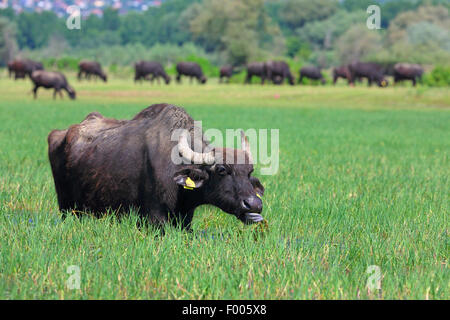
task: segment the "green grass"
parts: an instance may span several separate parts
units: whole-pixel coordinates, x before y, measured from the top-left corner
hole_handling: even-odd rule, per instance
[[[30,81],[0,80],[0,299],[304,299],[449,299],[449,202],[450,98],[446,89],[400,87],[387,89],[338,86],[267,86],[219,85],[212,81],[205,86],[183,84],[166,86],[134,85],[131,80],[113,80],[108,83],[79,83],[70,77],[78,95],[77,101],[52,100],[50,91],[40,91],[38,100],[32,100]],[[47,153],[47,134],[54,128],[65,128],[82,120],[89,112],[98,111],[109,117],[130,118],[147,105],[166,102],[182,106],[206,128],[280,128],[280,170],[276,176],[259,176],[266,189],[263,214],[268,222],[268,229],[261,233],[253,227],[245,227],[237,219],[211,207],[201,207],[194,216],[193,236],[172,228],[162,238],[152,230],[137,230],[135,214],[121,222],[113,218],[60,219]],[[380,266],[382,275],[381,290],[367,291],[367,268],[371,265]],[[67,268],[70,264],[81,267],[81,288],[72,291],[66,286]]]

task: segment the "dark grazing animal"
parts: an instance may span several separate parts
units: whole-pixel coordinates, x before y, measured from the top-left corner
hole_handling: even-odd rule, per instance
[[[266,70],[267,78],[272,80],[273,83],[278,84],[282,84],[286,78],[287,79],[288,79],[289,84],[292,85],[295,83],[293,75],[292,75],[289,67],[288,64],[283,61],[270,61],[265,64]]]
[[[251,83],[252,77],[256,76],[261,78],[261,84],[264,84],[265,80],[267,77],[267,72],[266,63],[262,62],[254,62],[247,64],[247,74],[244,83],[248,84]]]
[[[154,61],[140,61],[135,64],[135,76],[134,80],[135,82],[139,80],[146,79],[150,76],[152,77],[149,79],[152,83],[156,79],[160,84],[160,77],[163,78],[166,84],[169,84],[171,80],[165,71],[161,63]]]
[[[322,84],[325,84],[325,80],[319,68],[312,66],[304,66],[306,67],[302,67],[299,71],[299,78],[298,83],[300,84],[305,76],[306,79],[307,78],[314,80],[320,80]]]
[[[373,84],[371,82],[376,82],[379,87],[384,87],[388,86],[388,82],[385,78],[383,72],[383,67],[378,64],[370,62],[352,62],[348,67],[350,72],[351,78],[350,84],[354,84],[355,79],[360,78],[367,78],[369,87]]]
[[[411,80],[414,87],[415,85],[416,87],[416,82],[421,80],[424,71],[423,69],[420,65],[416,64],[402,63],[398,63],[394,65],[394,83],[405,80]]]
[[[181,76],[184,75],[189,77],[191,82],[192,82],[193,78],[197,79],[199,83],[204,84],[206,83],[207,79],[204,75],[202,69],[199,64],[198,64],[194,62],[181,62],[176,65],[176,68],[177,74],[176,79],[179,84],[181,81]]]
[[[78,80],[81,80],[83,74],[85,78],[88,79],[92,76],[101,78],[104,82],[107,82],[107,76],[103,71],[101,67],[100,63],[93,61],[81,61],[79,64]]]
[[[258,179],[251,176],[253,169],[250,147],[247,138],[242,134],[243,150],[239,149],[211,147],[189,114],[182,108],[167,104],[157,104],[144,109],[131,120],[118,120],[105,118],[97,112],[91,113],[79,124],[72,125],[67,130],[53,130],[48,137],[48,150],[60,211],[65,212],[75,210],[89,211],[97,216],[105,215],[110,208],[120,216],[128,214],[132,208],[146,221],[158,225],[168,222],[190,229],[191,221],[196,207],[205,204],[214,205],[245,223],[261,222],[263,187]],[[239,162],[232,161],[234,156],[244,160]],[[181,161],[176,164],[174,156]]]
[[[335,85],[338,79],[341,78],[346,79],[350,84],[351,77],[350,72],[348,68],[348,66],[344,65],[342,66],[333,68],[333,72],[332,70],[333,76],[333,84]]]
[[[228,83],[233,74],[233,67],[230,65],[225,65],[220,68],[219,81],[221,84],[223,80],[223,78],[227,78],[226,79]]]
[[[33,91],[35,100],[37,97],[37,90],[42,87],[49,89],[54,88],[53,98],[55,99],[58,92],[61,97],[63,97],[61,89],[64,89],[68,94],[71,99],[75,99],[76,95],[75,91],[68,83],[66,77],[62,73],[58,72],[53,72],[41,70],[32,72],[31,79],[34,85]]]
[[[20,78],[25,78],[26,76],[31,77],[32,72],[36,70],[42,70],[44,69],[42,63],[38,62],[28,59],[17,59],[8,63],[8,68],[9,76],[11,76],[14,72],[14,79],[16,80]]]

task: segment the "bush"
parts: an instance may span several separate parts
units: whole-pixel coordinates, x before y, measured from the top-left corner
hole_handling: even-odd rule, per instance
[[[450,86],[450,67],[438,66],[437,66],[429,73],[424,75],[423,80],[424,84],[428,85],[429,86],[436,86],[441,87],[446,86]]]
[[[71,70],[73,71],[78,70],[78,65],[81,60],[80,58],[68,57],[63,57],[59,58],[48,58],[43,60],[42,62],[45,68],[48,69],[67,70]]]

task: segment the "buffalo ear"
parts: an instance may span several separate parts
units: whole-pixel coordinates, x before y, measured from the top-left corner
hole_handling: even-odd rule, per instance
[[[264,188],[262,184],[261,183],[258,178],[254,177],[250,177],[250,181],[253,186],[256,193],[261,196],[264,194]]]
[[[200,188],[203,184],[210,176],[204,171],[199,169],[182,169],[174,174],[173,180],[179,185],[184,187],[186,189],[193,189]]]

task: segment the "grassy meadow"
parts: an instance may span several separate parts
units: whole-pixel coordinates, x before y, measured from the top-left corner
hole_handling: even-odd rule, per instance
[[[112,79],[108,82],[78,82],[72,75],[69,80],[77,92],[77,101],[52,99],[52,92],[40,88],[38,100],[32,100],[30,80],[9,80],[3,72],[0,81],[0,299],[450,299],[449,249],[450,97],[448,88],[434,88],[402,86],[394,88],[330,86],[219,85],[215,79],[204,86],[189,83],[164,85],[136,84],[130,79]],[[47,153],[47,135],[53,129],[62,129],[79,122],[90,112],[97,111],[108,117],[128,119],[147,106],[166,101],[183,107],[197,120],[203,120],[203,128],[263,128],[280,130],[280,169],[275,176],[258,176],[265,187],[263,215],[269,224],[264,229],[244,225],[234,217],[212,207],[200,207],[194,216],[193,235],[170,227],[164,236],[159,236],[153,229],[136,229],[136,215],[119,222],[111,216],[102,219],[70,217],[61,221]],[[66,268],[76,265],[81,269],[80,289],[71,289],[65,284],[71,276]],[[367,272],[371,265],[379,266],[381,289],[368,290],[367,283],[374,274]]]

